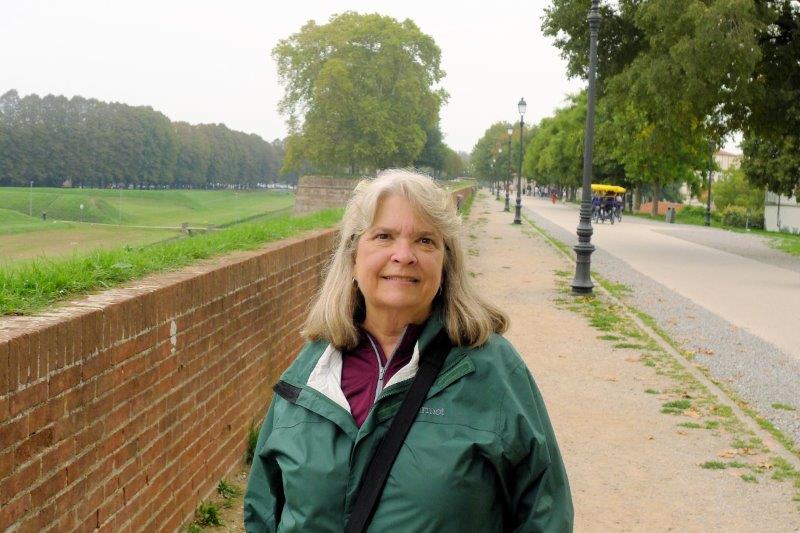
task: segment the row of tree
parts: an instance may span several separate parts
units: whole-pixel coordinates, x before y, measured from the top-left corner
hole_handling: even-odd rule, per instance
[[[787,0],[623,0],[600,7],[603,17],[598,52],[598,92],[594,165],[595,177],[638,188],[649,187],[657,200],[663,189],[685,181],[698,191],[701,186],[699,174],[712,166],[711,151],[733,132],[743,132],[744,171],[751,185],[791,196],[800,191],[800,4]],[[581,183],[586,94],[571,97],[567,105],[535,126],[525,149],[524,174],[541,182],[573,188]],[[586,21],[587,0],[551,0],[542,27],[561,50],[571,76],[587,77],[589,33]],[[489,150],[495,158],[504,144],[504,124],[491,126],[473,149],[473,162],[489,156],[478,152]],[[474,167],[482,177],[487,177],[486,168]]]
[[[319,25],[311,19],[296,33],[278,43],[272,51],[285,92],[278,108],[286,117],[290,135],[287,140],[284,170],[354,175],[371,173],[380,168],[413,166],[430,170],[435,175],[454,177],[464,174],[464,159],[444,143],[439,121],[439,111],[448,96],[445,90],[436,86],[445,76],[440,67],[441,51],[432,38],[422,32],[409,18],[401,22],[387,16],[346,12],[331,17],[328,23]]]
[[[278,178],[283,158],[283,143],[278,140],[270,143],[255,135],[231,130],[221,124],[190,125],[184,122],[172,122],[165,116],[149,107],[135,107],[118,103],[107,103],[78,96],[71,98],[49,95],[42,98],[34,94],[20,97],[15,90],[10,90],[0,97],[0,185],[27,185],[32,180],[36,185],[57,186],[68,180],[75,185],[101,186],[113,183],[138,185],[199,187],[232,184],[243,185],[273,181]]]

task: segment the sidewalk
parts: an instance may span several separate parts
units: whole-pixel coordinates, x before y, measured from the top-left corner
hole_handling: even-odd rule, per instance
[[[732,420],[706,416],[715,409],[701,394],[669,374],[669,362],[649,356],[643,346],[615,347],[621,339],[602,340],[603,332],[589,325],[589,320],[578,312],[573,298],[559,289],[558,280],[569,282],[575,267],[527,224],[512,226],[513,213],[502,212],[502,204],[483,191],[476,197],[466,229],[470,268],[483,294],[504,309],[511,317],[511,330],[506,334],[527,362],[545,398],[569,474],[576,511],[576,531],[800,531],[800,511],[791,479],[780,483],[770,478],[778,472],[775,460],[755,442],[743,441]],[[692,403],[692,407],[669,414],[662,414],[665,402]],[[555,271],[568,271],[568,277],[559,277]]]

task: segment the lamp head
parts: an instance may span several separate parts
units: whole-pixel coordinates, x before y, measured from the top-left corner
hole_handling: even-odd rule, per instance
[[[520,115],[522,116],[525,114],[527,105],[524,99],[522,97],[518,103],[518,110]]]

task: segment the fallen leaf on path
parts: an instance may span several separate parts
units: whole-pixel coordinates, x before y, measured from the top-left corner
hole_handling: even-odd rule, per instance
[[[728,449],[718,453],[717,456],[721,458],[733,458],[737,455],[737,451],[734,449]]]
[[[649,435],[648,438],[648,440],[655,440],[654,436],[653,435]]]
[[[690,409],[686,409],[683,413],[684,415],[694,419],[698,419],[702,417],[701,413],[700,413],[696,410],[693,408],[688,408]]]
[[[637,356],[633,356],[635,357],[629,357],[625,358],[625,361],[628,362],[640,362],[641,360],[641,358]]]
[[[712,350],[707,348],[699,348],[698,350],[697,348],[697,353],[711,356],[715,354],[716,353]]]
[[[757,463],[757,466],[768,470],[773,468],[774,465],[768,461],[764,460]]]
[[[739,448],[739,453],[743,455],[756,455],[759,453],[758,450],[751,448],[741,448],[740,450]]]
[[[677,430],[677,434],[682,435],[687,435],[687,432],[684,430]]]
[[[613,376],[607,376],[603,379],[606,381],[612,382],[616,382],[617,380],[617,378]]]

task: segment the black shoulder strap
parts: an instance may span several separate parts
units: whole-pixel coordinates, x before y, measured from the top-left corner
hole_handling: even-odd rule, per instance
[[[352,513],[345,529],[345,533],[363,533],[371,520],[392,466],[413,423],[432,385],[441,369],[452,344],[444,327],[432,341],[421,356],[418,371],[398,411],[395,415],[385,436],[378,445],[377,449],[368,466],[362,484],[356,497]]]

